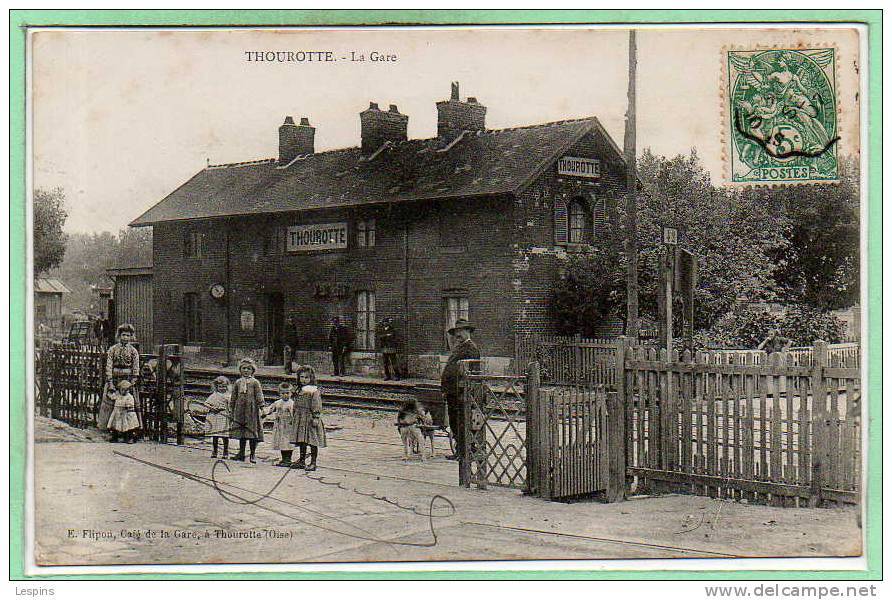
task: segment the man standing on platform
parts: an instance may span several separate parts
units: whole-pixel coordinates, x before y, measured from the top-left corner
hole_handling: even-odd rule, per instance
[[[332,360],[334,371],[334,375],[345,375],[345,368],[346,358],[351,349],[352,343],[352,337],[350,328],[343,322],[340,317],[334,317],[332,321],[332,326],[329,335],[329,345],[332,355]]]
[[[286,344],[288,348],[285,358],[285,374],[293,374],[293,367],[300,342],[298,329],[295,317],[293,315],[288,317],[286,328]]]
[[[455,455],[450,458],[459,460],[463,456],[464,444],[464,406],[460,386],[460,370],[459,361],[470,359],[480,360],[480,351],[476,345],[470,338],[475,328],[468,320],[461,318],[448,331],[453,340],[453,348],[441,377],[441,390],[446,401],[449,417],[449,425],[455,444]]]

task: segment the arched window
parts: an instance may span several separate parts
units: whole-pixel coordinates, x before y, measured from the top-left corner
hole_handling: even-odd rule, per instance
[[[572,244],[591,244],[593,240],[591,214],[585,201],[579,198],[575,198],[569,203],[568,218],[569,242]]]

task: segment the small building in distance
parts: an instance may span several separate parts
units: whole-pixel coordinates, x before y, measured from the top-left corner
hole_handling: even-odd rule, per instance
[[[155,345],[153,332],[154,316],[153,293],[153,262],[151,241],[143,245],[128,245],[123,248],[114,267],[106,271],[113,282],[111,300],[108,305],[109,333],[111,337],[119,324],[131,323],[136,331],[136,339],[142,352],[151,352]]]
[[[409,140],[406,116],[394,104],[384,109],[373,103],[359,114],[360,138],[355,147],[315,152],[315,129],[307,118],[286,117],[278,132],[278,158],[207,166],[131,223],[133,227],[153,226],[153,263],[160,267],[153,275],[154,343],[178,343],[215,361],[250,356],[267,364],[282,364],[283,345],[297,338],[300,362],[330,370],[327,339],[333,316],[351,324],[354,372],[366,373],[377,364],[375,326],[387,317],[400,324],[411,374],[436,377],[450,351],[447,331],[458,318],[471,319],[477,327],[475,338],[490,366],[507,365],[514,355],[515,335],[556,334],[550,314],[549,298],[569,254],[589,248],[599,236],[612,241],[617,201],[625,195],[625,164],[621,151],[595,116],[501,129],[486,129],[487,108],[475,98],[460,99],[458,84],[453,83],[451,98],[430,104],[437,117],[437,137]]]
[[[63,332],[64,325],[63,320],[63,311],[64,295],[71,292],[59,279],[37,277],[34,282],[34,323],[35,331],[39,333],[44,332],[48,334],[59,334]]]

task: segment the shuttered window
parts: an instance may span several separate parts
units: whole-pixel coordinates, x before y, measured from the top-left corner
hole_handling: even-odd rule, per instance
[[[580,198],[575,198],[570,202],[568,219],[569,239],[570,244],[592,244],[592,216],[585,201]]]
[[[357,222],[356,229],[357,246],[362,247],[375,247],[375,242],[376,232],[375,219],[371,219],[361,220]]]
[[[356,296],[356,319],[355,342],[357,350],[374,350],[375,346],[375,332],[376,322],[375,293],[371,291],[359,291]]]
[[[554,231],[555,245],[566,245],[568,242],[568,224],[567,203],[562,199],[555,196],[554,205]]]
[[[184,238],[184,254],[185,258],[201,258],[202,251],[201,247],[202,237],[200,232],[196,231],[186,231]]]
[[[602,197],[599,197],[594,194],[590,194],[590,202],[593,210],[592,211],[593,227],[594,235],[601,237],[607,234],[608,220],[606,204],[606,199]]]

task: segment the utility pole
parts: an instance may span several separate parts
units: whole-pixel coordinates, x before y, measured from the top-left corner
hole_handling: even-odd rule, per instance
[[[636,204],[637,184],[636,153],[636,94],[637,60],[636,34],[634,29],[629,32],[628,104],[625,125],[624,150],[626,165],[626,217],[627,221],[626,234],[627,274],[626,290],[627,302],[626,335],[634,345],[638,342],[640,325],[639,320],[638,287],[637,269],[638,261],[637,228],[637,208]]]

